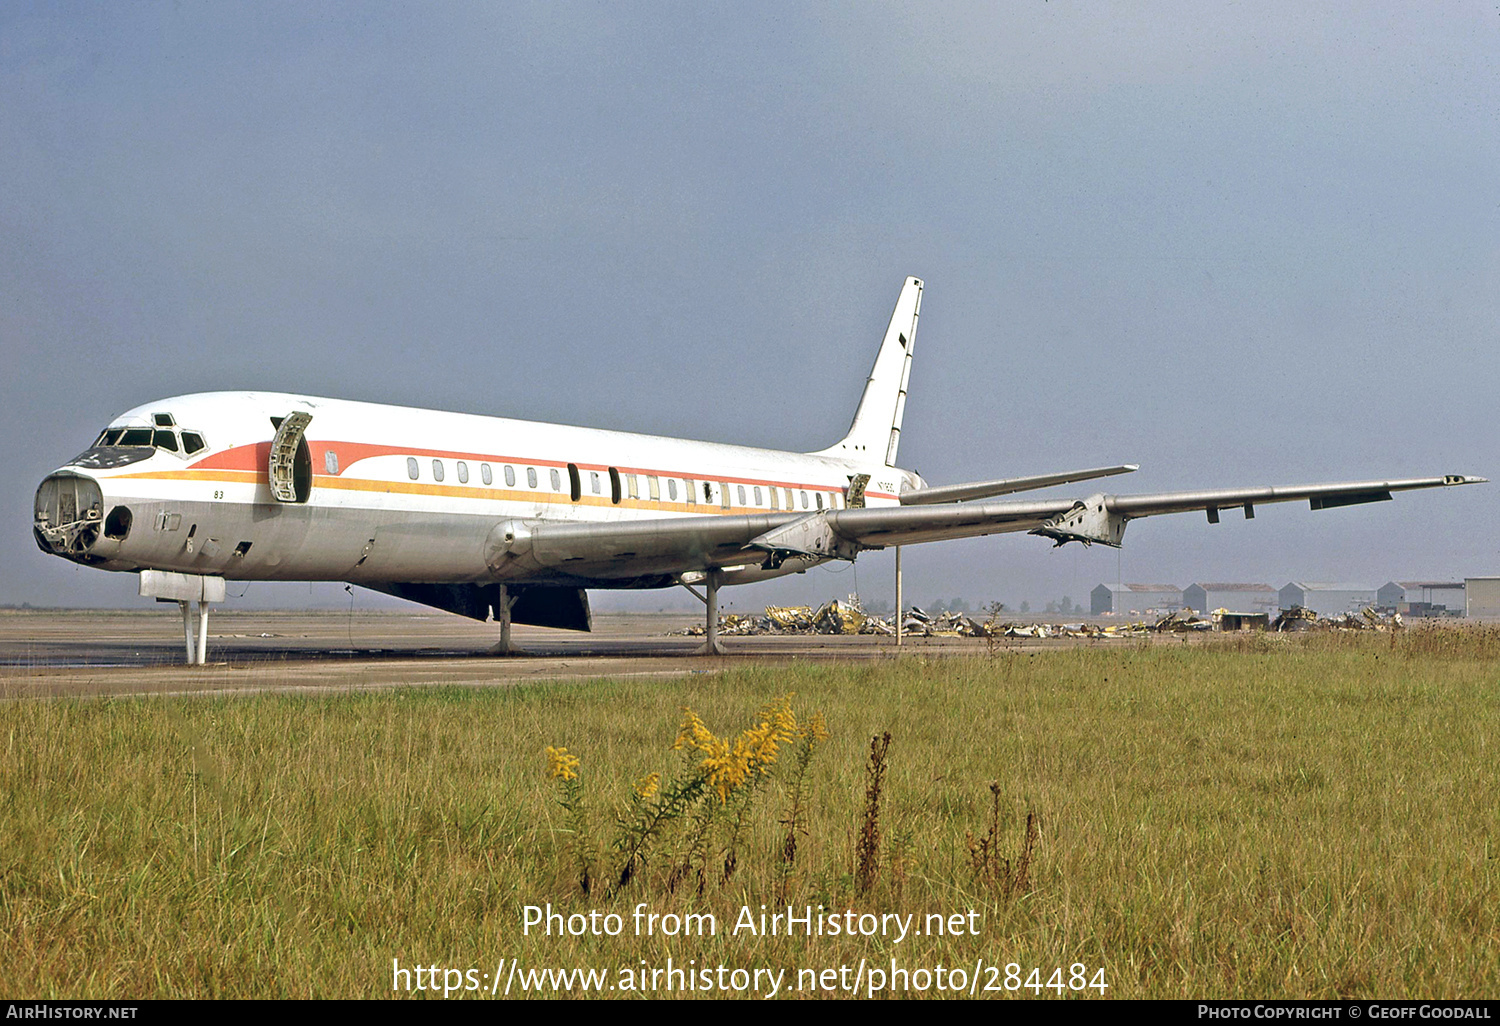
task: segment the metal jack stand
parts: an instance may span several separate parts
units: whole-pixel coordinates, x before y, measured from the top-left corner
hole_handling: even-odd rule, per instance
[[[492,656],[516,656],[526,654],[513,646],[511,638],[512,620],[512,609],[519,596],[511,596],[506,585],[499,585],[499,598],[494,606],[497,621],[500,625],[500,641],[489,651]]]
[[[177,602],[182,612],[187,665],[205,665],[210,602],[222,602],[225,597],[225,580],[221,578],[150,570],[141,571],[139,592],[142,597],[151,597],[161,602]],[[198,608],[197,642],[195,646],[191,606],[196,601]]]
[[[695,655],[722,656],[728,654],[719,637],[718,592],[722,579],[722,572],[718,570],[708,570],[704,578],[706,595],[701,595],[688,584],[682,583],[683,587],[706,605],[706,642],[695,651]]]

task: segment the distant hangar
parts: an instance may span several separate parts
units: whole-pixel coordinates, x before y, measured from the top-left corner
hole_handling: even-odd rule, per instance
[[[1500,618],[1500,577],[1465,578],[1465,616],[1472,618]]]
[[[1277,590],[1268,585],[1260,583],[1232,583],[1213,582],[1192,584],[1183,591],[1184,605],[1205,616],[1217,609],[1226,609],[1238,612],[1275,613],[1279,599]]]
[[[1369,607],[1415,617],[1467,616],[1473,618],[1500,618],[1500,577],[1478,577],[1455,581],[1390,581],[1378,588],[1358,583],[1292,581],[1279,589],[1263,583],[1221,582],[1198,582],[1181,589],[1171,584],[1100,584],[1091,592],[1091,614],[1149,614],[1188,608],[1203,616],[1221,608],[1235,612],[1272,614],[1299,606],[1324,617],[1335,617]]]
[[[1091,615],[1134,612],[1173,611],[1184,607],[1182,589],[1174,585],[1164,584],[1100,584],[1091,591]]]

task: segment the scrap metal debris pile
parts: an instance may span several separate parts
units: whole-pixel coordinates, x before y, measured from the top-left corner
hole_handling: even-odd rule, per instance
[[[1271,625],[1272,630],[1278,632],[1296,632],[1314,630],[1360,631],[1365,630],[1389,631],[1402,629],[1404,623],[1400,613],[1382,614],[1369,607],[1364,608],[1360,614],[1348,613],[1334,617],[1320,617],[1313,611],[1296,605],[1281,614]]]
[[[1178,611],[1154,621],[1122,624],[1014,622],[1000,619],[998,613],[982,621],[958,612],[927,613],[916,607],[907,609],[901,630],[906,637],[1015,638],[1092,638],[1100,640],[1147,637],[1160,634],[1205,632],[1220,629],[1225,611],[1219,610],[1207,617],[1188,611]],[[818,608],[767,606],[762,614],[721,614],[719,630],[722,636],[774,635],[895,635],[895,615],[880,616],[863,611],[856,597],[843,601],[834,600]],[[1402,627],[1400,615],[1385,617],[1368,608],[1360,615],[1349,614],[1336,618],[1321,618],[1300,606],[1283,614],[1270,626],[1273,631],[1334,630],[1390,630]],[[703,636],[707,629],[700,623],[672,633],[690,636]]]
[[[1025,623],[1001,620],[997,614],[981,621],[959,612],[926,613],[916,606],[906,610],[901,632],[908,637],[1027,638],[1077,637],[1102,639],[1146,636],[1156,633],[1213,630],[1213,621],[1188,613],[1175,613],[1153,623],[1114,624],[1103,626],[1091,623]],[[814,611],[811,607],[766,607],[763,614],[721,614],[720,635],[895,635],[895,614],[880,616],[864,612],[853,595],[846,601],[832,601]],[[703,636],[707,629],[700,623],[672,633],[691,636]]]

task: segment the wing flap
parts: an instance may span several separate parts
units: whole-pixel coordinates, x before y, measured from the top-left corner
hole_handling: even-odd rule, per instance
[[[1382,501],[1391,501],[1392,493],[1388,490],[1381,491],[1326,497],[1311,497],[1310,502],[1310,509],[1316,510]]]

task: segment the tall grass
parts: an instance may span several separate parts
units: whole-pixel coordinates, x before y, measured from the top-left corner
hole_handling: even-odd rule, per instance
[[[919,658],[857,666],[743,667],[716,677],[323,696],[10,702],[0,707],[0,945],[0,992],[15,996],[380,996],[391,993],[392,961],[489,969],[501,956],[549,966],[685,963],[806,968],[898,958],[913,966],[1001,964],[1104,967],[1111,997],[1286,996],[1467,996],[1500,993],[1496,738],[1500,733],[1500,644],[1492,633],[1409,633],[1391,637],[1258,638],[1202,647],[1100,648],[958,660]],[[641,779],[669,769],[684,705],[722,725],[751,722],[757,708],[791,690],[800,709],[822,709],[832,735],[799,785],[773,784],[742,829],[736,872],[705,887],[668,889],[651,865],[617,894],[583,894],[544,749],[561,745],[580,759],[598,837]],[[780,902],[839,910],[979,914],[979,936],[885,938],[729,936],[740,907]],[[716,938],[522,936],[521,905],[550,903],[561,910],[715,912]],[[884,763],[879,814],[882,870],[859,895],[857,869],[871,736],[893,735]],[[970,841],[983,836],[1005,857],[1027,852],[1027,883],[1010,895],[978,871]],[[795,867],[783,857],[795,835]]]

